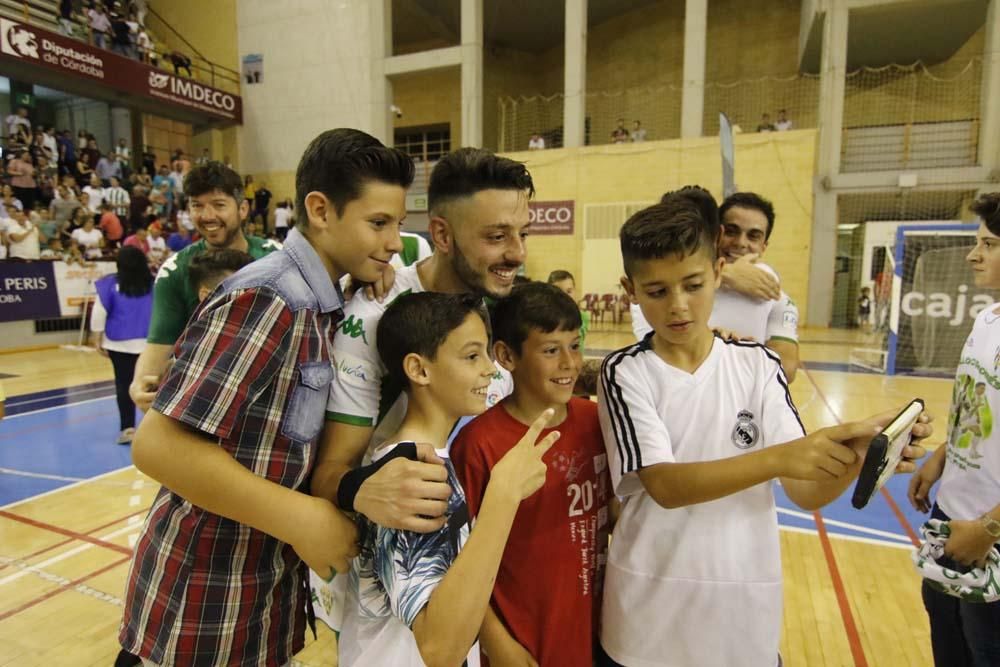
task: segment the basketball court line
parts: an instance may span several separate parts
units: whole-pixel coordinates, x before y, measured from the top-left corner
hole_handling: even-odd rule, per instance
[[[65,584],[61,584],[59,587],[7,611],[0,613],[0,622],[10,617],[22,612],[63,592],[70,590],[74,590],[82,583],[107,572],[130,560],[132,556],[127,556],[69,582]]]
[[[85,479],[52,489],[26,498],[20,499],[4,505],[0,505],[0,511],[11,509],[19,505],[83,485],[115,474],[135,467],[130,465],[113,470]]]
[[[137,516],[148,512],[148,508],[140,510],[116,519],[86,531],[85,534],[89,535],[118,523],[129,520]],[[75,538],[68,538],[20,557],[22,560],[28,560],[75,541]],[[0,570],[3,570],[7,565],[0,562]]]
[[[827,525],[884,538],[881,541],[872,539],[870,541],[882,544],[886,544],[886,540],[896,543],[903,543],[908,547],[910,544],[910,540],[907,536],[840,521],[824,517],[824,521]],[[789,509],[778,506],[777,511],[779,515],[785,515],[803,519],[812,520],[812,514]],[[849,535],[835,533],[831,537],[852,537]]]
[[[53,392],[40,392],[33,394],[25,394],[12,398],[9,402],[13,408],[34,404],[55,401],[62,401],[60,405],[70,404],[77,401],[67,400],[79,396],[89,396],[94,394],[109,395],[114,395],[114,386],[100,385],[102,386],[79,385],[70,388]]]
[[[86,478],[73,477],[26,471],[9,468],[0,467],[0,474],[8,474],[10,475],[59,481],[75,482],[90,481]]]
[[[124,547],[85,534],[70,530],[51,524],[15,514],[4,510],[0,510],[0,517],[9,519],[20,523],[82,541],[89,542],[95,545],[104,547],[111,550],[126,554],[131,555],[132,551]]]
[[[102,401],[114,400],[115,397],[112,395],[103,397],[87,399],[73,402],[68,402],[64,404],[47,407],[5,416],[4,421],[11,419],[16,419],[27,416],[39,414],[72,406],[77,406]]]
[[[46,571],[37,566],[32,565],[20,559],[16,559],[0,556],[0,564],[20,568],[23,574],[34,574],[39,578],[47,582],[52,583],[64,588],[71,588],[82,594],[119,607],[123,606],[122,600],[106,592],[81,584],[74,585],[69,578]]]
[[[840,533],[828,533],[831,540],[838,540],[855,542],[870,545],[904,550],[909,552],[913,550],[912,546],[907,542],[893,542]],[[779,530],[789,532],[803,534],[818,537],[819,530],[787,525],[779,525]]]
[[[826,529],[819,511],[814,511],[814,516],[821,545],[825,557],[844,626],[855,667],[868,667],[867,659],[860,639],[860,635],[850,607],[845,588],[836,560],[831,541]]]
[[[20,572],[9,575],[0,579],[0,587],[22,578],[36,569],[40,571],[45,568],[63,561],[94,547],[95,542],[87,542],[64,552],[51,557],[37,564],[28,564],[26,558],[6,558],[11,561],[22,561],[24,565]],[[129,533],[139,531],[141,527],[139,524],[131,524],[117,529],[95,540],[108,545],[106,541]],[[123,548],[121,549],[131,555],[133,550]]]

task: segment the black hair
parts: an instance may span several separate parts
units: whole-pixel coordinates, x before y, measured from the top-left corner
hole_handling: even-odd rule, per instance
[[[673,197],[664,202],[639,211],[626,221],[620,232],[620,242],[625,272],[631,278],[636,261],[662,258],[671,255],[686,257],[700,251],[706,252],[713,261],[717,258],[717,246],[720,228],[717,220],[706,220],[699,207],[686,197]]]
[[[413,159],[398,149],[387,147],[374,137],[356,129],[339,128],[323,132],[310,143],[301,157],[296,173],[296,223],[304,229],[309,222],[304,198],[311,192],[320,192],[332,203],[338,216],[342,215],[348,203],[360,197],[364,186],[369,180],[409,187],[414,177]]]
[[[513,279],[513,286],[517,286],[527,284],[533,281],[530,278],[524,275],[515,275]]]
[[[529,199],[534,196],[535,190],[531,176],[524,164],[495,154],[485,149],[471,148],[461,148],[441,158],[433,169],[428,186],[428,209],[431,214],[440,214],[441,207],[456,199],[472,196],[481,191],[490,189],[523,191],[527,193]]]
[[[150,270],[145,254],[137,248],[130,246],[124,246],[119,251],[116,261],[117,270],[118,288],[121,293],[127,296],[139,297],[147,294],[151,291],[153,284],[153,276]]]
[[[996,236],[1000,236],[1000,192],[986,193],[977,198],[970,206],[970,210],[978,216],[983,221],[990,232]]]
[[[719,209],[720,220],[724,220],[726,212],[733,207],[740,207],[759,211],[767,218],[767,226],[765,236],[765,241],[769,240],[774,225],[775,215],[773,204],[765,198],[753,192],[737,192],[726,198]]]
[[[242,251],[231,249],[209,249],[201,252],[193,256],[189,263],[187,277],[191,289],[196,293],[203,287],[213,289],[229,275],[238,271],[253,261],[253,257]]]
[[[698,207],[703,218],[711,224],[718,226],[721,220],[720,210],[714,197],[709,190],[698,185],[685,185],[679,189],[666,192],[661,198],[660,203],[666,203],[677,196],[688,201]]]
[[[554,285],[538,282],[530,282],[513,289],[509,295],[498,300],[494,305],[492,312],[493,333],[495,341],[502,341],[517,353],[521,353],[523,343],[528,337],[532,329],[547,333],[558,331],[578,331],[583,323],[580,311],[573,299]]]
[[[197,197],[209,193],[220,191],[233,198],[238,205],[244,200],[244,189],[239,175],[232,169],[217,161],[209,161],[209,162],[192,167],[183,180],[183,192],[186,197]]]
[[[392,382],[397,386],[406,388],[409,383],[403,368],[403,361],[407,355],[415,353],[432,360],[436,357],[437,351],[451,332],[463,324],[470,314],[475,314],[481,318],[489,335],[490,329],[489,318],[481,298],[472,294],[449,294],[430,292],[403,294],[391,303],[379,321],[376,332],[378,352]]]
[[[547,283],[550,284],[563,281],[568,279],[573,281],[575,286],[575,278],[571,272],[564,270],[554,270],[548,275]]]

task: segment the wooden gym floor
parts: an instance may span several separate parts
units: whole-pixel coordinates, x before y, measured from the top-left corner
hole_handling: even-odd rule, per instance
[[[116,637],[130,552],[158,486],[130,465],[129,448],[115,445],[117,422],[110,362],[92,352],[55,349],[0,355],[0,379],[7,393],[7,418],[0,422],[0,665],[24,667],[35,665],[111,666],[118,650]],[[788,667],[932,665],[928,627],[910,555],[922,519],[906,503],[906,477],[900,477],[863,512],[854,511],[844,497],[818,513],[800,512],[779,495],[786,605],[782,654]],[[852,348],[870,346],[861,333],[831,330],[805,330],[801,349],[805,366],[791,388],[807,429],[830,425],[896,407],[919,395],[939,419],[933,443],[942,441],[952,382],[946,379],[890,377],[853,370],[846,363]],[[293,664],[315,666],[337,665],[333,633],[322,627],[317,641],[307,636],[307,646]],[[590,351],[611,350],[633,341],[624,327],[593,332],[587,342]]]

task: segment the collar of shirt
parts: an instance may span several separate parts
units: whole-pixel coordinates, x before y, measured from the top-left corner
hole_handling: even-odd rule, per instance
[[[322,312],[326,313],[342,309],[344,305],[344,298],[339,284],[331,280],[323,263],[313,247],[297,228],[292,228],[283,244],[284,249],[296,264],[310,288],[316,296]]]

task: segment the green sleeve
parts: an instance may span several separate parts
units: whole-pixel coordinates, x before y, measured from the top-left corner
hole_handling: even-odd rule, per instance
[[[153,292],[153,308],[147,342],[152,344],[173,345],[183,332],[190,314],[184,298],[184,272],[173,271],[161,277],[155,282]]]

